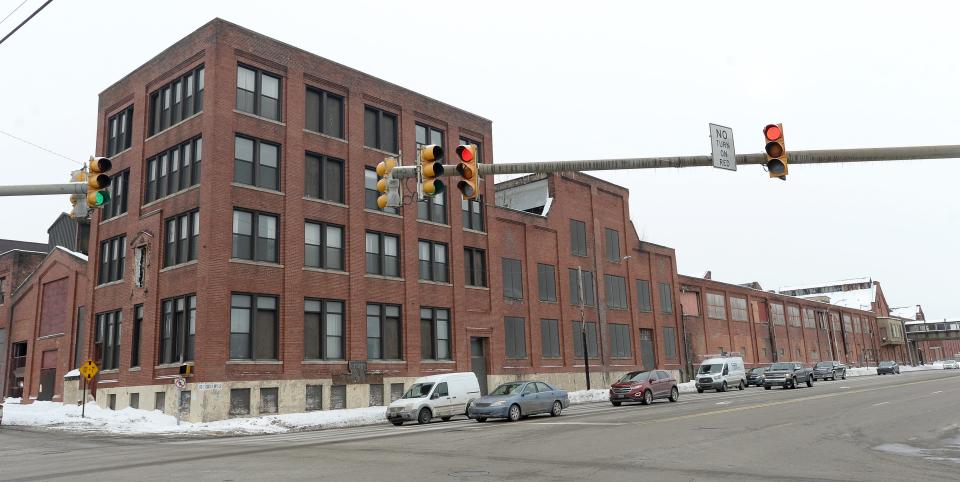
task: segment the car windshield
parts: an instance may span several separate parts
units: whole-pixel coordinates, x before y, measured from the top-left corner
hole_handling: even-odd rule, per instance
[[[432,383],[416,383],[409,388],[402,398],[405,399],[409,399],[422,398],[427,396],[430,392],[434,384]]]
[[[884,362],[880,362],[879,366],[882,367],[889,367],[893,366],[893,362],[885,361]]]
[[[650,372],[640,371],[642,372],[630,372],[621,377],[617,382],[630,382],[634,381],[638,382],[647,381],[652,373]]]
[[[765,370],[764,368],[754,368],[750,370],[750,373],[755,374],[763,374]]]
[[[817,363],[816,367],[819,368],[831,368],[833,364],[831,363],[833,362],[819,362],[821,363]]]
[[[525,383],[513,382],[511,383],[506,383],[500,385],[489,394],[491,395],[507,395],[516,394],[520,393]]]
[[[771,370],[792,370],[795,366],[791,363],[775,363],[771,366]]]
[[[723,364],[708,364],[710,365],[705,364],[700,366],[699,374],[711,374],[720,373],[723,369]]]

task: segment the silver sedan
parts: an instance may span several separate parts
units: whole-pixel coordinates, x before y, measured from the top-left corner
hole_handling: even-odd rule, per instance
[[[501,384],[489,394],[474,401],[468,406],[467,413],[468,417],[484,423],[488,418],[506,418],[514,422],[524,416],[542,413],[548,413],[552,416],[558,416],[564,408],[569,407],[570,402],[566,391],[558,389],[544,382],[538,381],[517,381]]]

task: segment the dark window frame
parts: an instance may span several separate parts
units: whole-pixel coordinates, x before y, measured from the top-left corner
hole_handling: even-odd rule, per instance
[[[523,269],[522,260],[505,257],[501,257],[501,266],[503,286],[503,298],[506,299],[520,300],[524,299],[523,280]]]
[[[339,271],[345,271],[346,267],[346,260],[344,244],[346,237],[346,227],[341,225],[320,221],[306,219],[304,223],[304,266],[308,267]],[[307,231],[308,225],[312,225],[317,226],[319,233],[319,244],[312,244],[308,242]],[[335,228],[340,230],[339,248],[328,244],[329,240],[328,235],[328,228]],[[315,265],[308,262],[309,257],[308,250],[311,246],[316,246],[318,263]],[[336,263],[330,263],[330,250],[334,250],[338,251],[339,261]]]
[[[305,96],[305,128],[310,131],[341,139],[345,139],[345,123],[344,119],[345,103],[345,97],[328,91],[307,85]],[[327,132],[327,128],[328,104],[333,104],[328,99],[334,98],[339,101],[339,125],[336,133]],[[317,128],[317,130],[312,129],[311,111],[308,107],[309,103],[308,99],[312,93],[318,95]]]
[[[505,348],[504,355],[506,359],[528,359],[526,347],[526,319],[522,317],[504,316],[504,344]]]
[[[594,277],[594,272],[581,269],[583,278],[584,294],[583,306],[590,307],[596,306],[597,300],[596,281]],[[571,300],[571,304],[579,307],[580,301],[579,285],[576,268],[568,268],[569,286]]]
[[[233,208],[234,220],[236,219],[236,213],[245,213],[251,215],[251,230],[250,239],[247,243],[249,248],[250,254],[249,258],[238,256],[236,251],[237,245],[237,236],[248,236],[244,234],[238,234],[235,229],[232,232],[232,247],[231,258],[251,261],[272,263],[275,264],[280,264],[280,246],[281,218],[277,214],[245,209],[239,208]],[[262,250],[257,249],[261,239],[268,240],[271,238],[261,237],[259,231],[260,217],[272,217],[275,221],[275,233],[274,242],[273,259],[269,259],[263,255]]]
[[[143,180],[144,204],[148,204],[183,191],[200,183],[203,140],[201,136],[197,136],[164,150],[146,159]],[[171,169],[175,151],[177,154],[177,170],[179,174],[176,187],[172,185]],[[189,177],[185,175],[189,163]],[[186,153],[190,153],[188,162]]]
[[[628,310],[628,297],[625,278],[620,276],[609,274],[604,274],[606,306],[610,309],[623,310]]]
[[[134,106],[131,104],[108,118],[106,130],[107,138],[105,145],[107,146],[106,156],[111,157],[125,151],[131,147],[132,143],[132,130],[133,112]]]
[[[99,356],[101,370],[115,370],[119,369],[121,343],[122,337],[122,332],[121,328],[123,316],[122,310],[113,310],[96,314],[95,337],[95,345],[99,345],[99,349],[94,349]]]
[[[403,309],[401,305],[374,302],[366,304],[365,312],[367,348],[367,358],[374,360],[404,360],[404,342]],[[397,328],[397,338],[395,346],[389,346],[393,344],[384,335],[386,326],[389,320],[396,318]],[[371,317],[375,317],[378,336],[371,336],[370,324],[371,322]],[[396,351],[397,357],[388,358],[386,352],[388,346]],[[397,316],[394,317],[387,314],[387,308],[391,308],[396,310]],[[376,343],[378,352],[373,354],[370,353],[371,343]],[[376,307],[378,312],[375,316],[370,313],[370,307]]]
[[[451,310],[448,308],[432,307],[421,306],[420,311],[421,347],[421,360],[453,360],[453,355],[452,327]],[[440,321],[446,321],[446,338],[441,338],[439,326],[440,328]],[[446,356],[441,355],[441,341],[446,341]],[[430,339],[429,350],[425,350],[424,343],[426,339]],[[439,315],[445,313],[447,319],[443,320]]]
[[[399,115],[370,105],[364,105],[364,120],[365,124],[364,137],[364,146],[370,148],[376,149],[384,152],[397,153],[398,147]],[[393,145],[385,146],[384,131],[385,128],[383,120],[385,116],[393,119],[394,128],[393,137]],[[375,130],[375,138],[372,146],[369,142],[367,135],[369,129],[366,125],[367,117],[367,112],[373,113],[376,117],[374,128]]]
[[[673,314],[673,295],[671,286],[667,283],[659,282],[658,286],[660,301],[661,314]]]
[[[345,199],[345,184],[344,167],[346,163],[341,159],[313,152],[307,150],[304,163],[305,169],[304,179],[305,185],[305,197],[312,199],[316,199],[343,204]],[[332,181],[327,177],[330,172],[329,166],[335,166],[339,179]],[[315,170],[310,166],[313,162],[317,163]],[[335,181],[337,187],[332,186]]]
[[[335,299],[326,299],[307,297],[304,301],[304,360],[346,360],[346,319],[347,315],[346,306],[346,301]],[[316,355],[311,357],[308,353],[307,328],[307,315],[318,314],[318,325],[316,330],[318,337]],[[340,314],[339,335],[330,333],[328,316]],[[331,355],[328,342],[330,338],[339,339],[339,356]],[[315,310],[308,307],[308,303],[319,303],[319,310]],[[330,310],[331,304],[339,304],[339,313]]]
[[[178,265],[197,260],[199,256],[199,209],[194,209],[165,219],[163,244],[164,248],[163,264],[164,268]],[[184,225],[186,225],[186,238],[182,237],[184,233]],[[174,237],[173,241],[170,239],[171,231]]]
[[[130,367],[132,368],[140,366],[140,358],[143,315],[143,304],[138,304],[134,306],[134,319],[132,335]]]
[[[481,193],[476,200],[472,199],[467,200],[461,199],[461,208],[463,229],[466,229],[481,232],[485,232],[485,219],[484,199],[481,188]],[[479,141],[475,141],[468,138],[459,137],[459,145],[468,145],[473,144],[477,146],[477,157],[476,161],[478,165],[483,162],[482,149],[482,145]]]
[[[417,203],[417,219],[447,225],[449,225],[449,204],[448,191],[454,186],[447,186],[444,190],[438,194],[431,196],[426,196]],[[415,142],[417,150],[426,145],[438,145],[446,151],[445,135],[445,131],[423,123],[417,122],[415,125]],[[424,135],[424,139],[422,143],[419,136],[420,129],[423,129]],[[437,162],[443,164],[446,157],[446,152]],[[435,134],[439,134],[439,140],[434,139]]]
[[[649,280],[641,279],[636,279],[635,281],[638,297],[638,310],[641,312],[653,312],[653,304],[652,299],[651,284]]]
[[[449,245],[446,243],[425,239],[418,239],[418,279],[424,281],[429,281],[441,283],[450,283],[450,256]],[[437,249],[441,247],[445,258],[443,262],[437,260]],[[428,259],[422,259],[423,252],[422,248],[425,244],[427,248]]]
[[[618,263],[622,261],[620,249],[620,238],[619,231],[611,228],[604,228],[605,240],[605,252],[607,260],[611,262]]]
[[[370,275],[383,276],[394,278],[402,278],[403,274],[402,270],[401,255],[401,237],[397,234],[368,230],[365,233],[365,273]],[[386,238],[388,237],[396,239],[397,252],[395,256],[388,256],[386,253]],[[366,237],[370,235],[376,236],[377,242],[378,252],[374,253],[366,250]],[[393,257],[396,268],[396,274],[386,274],[388,265],[387,258]],[[375,265],[376,270],[371,270],[371,256],[375,256],[377,261]]]
[[[163,299],[159,304],[160,310],[160,321],[157,344],[158,364],[163,365],[193,361],[195,353],[195,343],[197,304],[196,293],[192,293]]]
[[[243,134],[235,133],[234,173],[233,182],[239,184],[265,189],[278,192],[283,192],[282,171],[281,167],[283,155],[282,145],[274,142],[261,139]],[[275,148],[277,153],[276,167],[266,166],[261,164],[261,145],[267,145]],[[250,161],[238,158],[236,144],[239,139],[253,142],[252,153],[253,157]],[[276,173],[276,181],[275,186],[264,185],[261,173],[261,169],[275,169]],[[239,171],[237,167],[241,162],[250,164],[251,176],[251,183],[238,179]]]
[[[562,357],[562,344],[560,338],[560,327],[558,319],[540,319],[541,329],[541,352],[542,358],[546,358],[557,359]]]
[[[376,188],[379,178],[374,167],[365,166],[364,175],[364,209],[389,214],[401,217],[402,213],[398,207],[386,207],[381,210],[377,204],[377,200],[381,194]],[[367,184],[372,181],[372,187]]]
[[[558,302],[557,292],[556,266],[543,263],[537,263],[538,279],[538,297],[539,301],[548,302]],[[549,281],[547,278],[546,274],[549,274]]]
[[[119,281],[123,281],[126,245],[126,235],[119,235],[100,242],[100,248],[98,252],[99,262],[98,285]]]
[[[570,237],[571,255],[579,257],[587,257],[589,251],[587,245],[586,222],[570,218]]]
[[[487,276],[486,251],[480,248],[464,246],[464,259],[465,285],[472,287],[488,287]]]
[[[597,323],[593,321],[585,321],[586,325],[587,353],[590,359],[599,359],[599,347],[597,333]],[[584,359],[583,348],[583,328],[580,321],[573,321],[574,359]]]
[[[280,329],[280,295],[239,292],[231,292],[231,315],[229,360],[247,360],[251,361],[262,360],[275,361],[280,359],[279,341]],[[273,313],[273,337],[272,356],[258,357],[256,351],[257,347],[256,342],[258,335],[257,331],[258,317],[261,311]],[[233,326],[233,309],[241,310],[248,309],[248,331],[244,333],[239,331],[235,332]],[[234,357],[234,335],[242,335],[247,334],[247,343],[246,348],[248,357]],[[273,299],[274,305],[273,309],[259,307],[259,302],[261,298]],[[247,297],[249,301],[248,306],[238,306],[234,304],[234,297]]]
[[[630,358],[633,356],[632,347],[632,341],[630,325],[628,324],[610,323],[609,325],[611,344],[611,358]]]
[[[203,111],[204,83],[204,65],[201,64],[151,92],[149,97],[148,138],[164,131]],[[180,107],[176,114],[171,104],[176,100],[176,94],[171,95],[174,87],[181,88]]]
[[[237,63],[236,108],[239,111],[279,122],[282,122],[283,86],[283,76],[243,63]],[[254,92],[241,88],[239,84],[240,74],[240,69],[245,69],[254,73]],[[274,99],[266,95],[263,91],[263,76],[274,78],[277,82],[277,97]],[[248,111],[240,105],[240,90],[251,93],[253,97],[253,111]],[[263,113],[263,108],[262,103],[264,98],[271,99],[276,102],[276,117],[272,117]]]
[[[116,174],[111,176],[111,183],[108,189],[110,200],[101,210],[101,222],[121,215],[126,213],[128,209],[129,177],[130,170],[126,169]]]

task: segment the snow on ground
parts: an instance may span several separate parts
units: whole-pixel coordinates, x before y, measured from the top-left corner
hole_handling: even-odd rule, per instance
[[[873,366],[874,367],[848,367],[846,373],[848,377],[866,376],[873,375],[877,375],[877,367]],[[905,372],[916,371],[939,370],[943,369],[942,362],[918,366],[900,366],[901,373]]]

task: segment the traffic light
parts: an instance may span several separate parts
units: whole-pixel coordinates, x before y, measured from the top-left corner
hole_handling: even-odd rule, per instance
[[[434,196],[442,193],[444,188],[443,182],[437,178],[443,175],[443,164],[440,162],[443,157],[443,147],[436,145],[425,145],[420,148],[420,154],[422,185],[423,194],[427,196]]]
[[[70,194],[70,201],[73,207],[69,216],[74,219],[81,218],[85,218],[88,216],[89,210],[86,202],[80,202],[80,200],[86,198],[80,194]],[[87,175],[86,166],[83,167],[85,168],[72,171],[71,172],[70,182],[87,184]]]
[[[460,145],[455,149],[460,161],[456,168],[462,179],[456,184],[462,195],[463,200],[477,199],[479,196],[479,183],[477,159],[477,146],[473,144],[468,145]]]
[[[377,165],[376,170],[378,178],[377,185],[377,189],[381,194],[377,199],[377,204],[380,209],[387,208],[389,197],[387,193],[388,189],[388,179],[386,178],[392,169],[396,167],[397,161],[395,158],[389,157],[391,158],[386,158]]]
[[[87,176],[87,182],[88,186],[87,193],[87,206],[90,208],[97,208],[102,206],[110,201],[110,195],[106,190],[111,183],[110,175],[104,174],[112,168],[112,164],[109,158],[103,157],[91,157],[89,164],[89,172]]]
[[[187,377],[192,376],[193,372],[194,364],[187,362],[189,363],[184,363],[179,366],[179,375]]]
[[[765,151],[767,162],[767,169],[771,178],[779,178],[785,181],[788,174],[788,157],[785,145],[782,124],[769,124],[764,129],[765,143]]]

